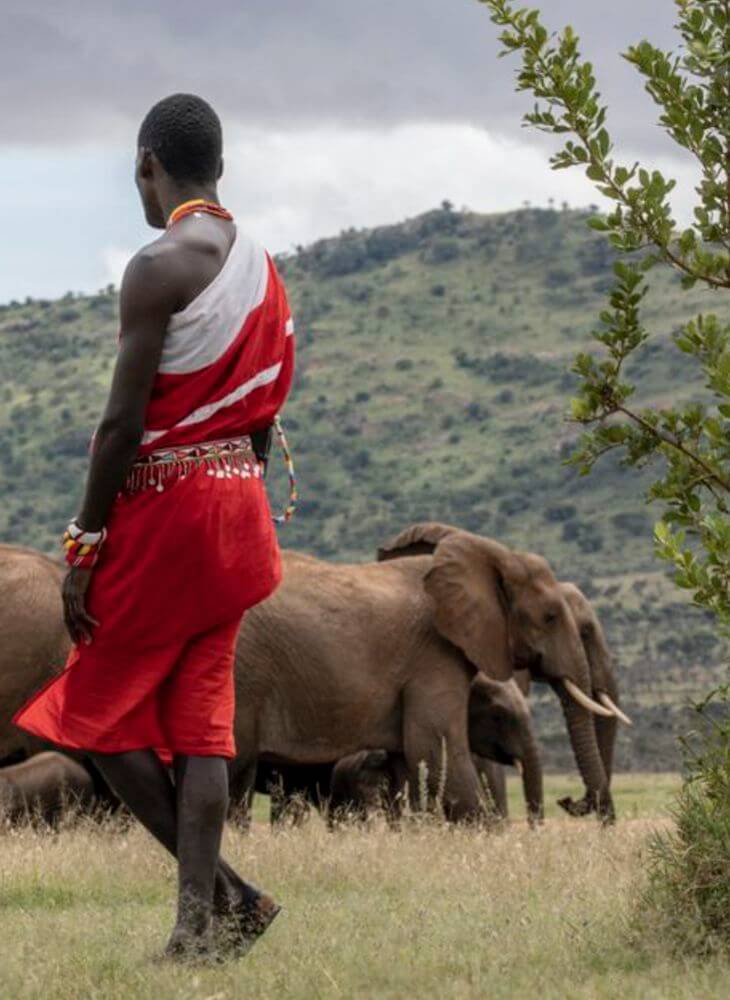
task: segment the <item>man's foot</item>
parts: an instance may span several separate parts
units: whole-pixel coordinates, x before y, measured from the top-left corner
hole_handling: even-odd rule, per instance
[[[216,942],[219,949],[235,957],[243,957],[266,931],[282,909],[270,896],[262,895],[254,902],[242,903],[232,909],[224,916],[220,916],[216,921]]]
[[[210,928],[202,933],[197,933],[185,926],[177,925],[174,929],[164,951],[165,957],[178,962],[202,963],[216,960],[217,954]]]

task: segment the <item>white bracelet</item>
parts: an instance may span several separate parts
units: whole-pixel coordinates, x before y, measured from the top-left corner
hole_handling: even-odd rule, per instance
[[[84,531],[75,519],[67,526],[67,532],[72,539],[84,545],[96,545],[104,541],[106,537],[106,529],[104,528],[97,532]]]

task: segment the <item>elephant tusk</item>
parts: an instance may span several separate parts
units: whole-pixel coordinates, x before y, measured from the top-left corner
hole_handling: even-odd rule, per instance
[[[614,712],[595,701],[583,692],[573,681],[568,678],[563,678],[562,680],[565,688],[569,695],[579,704],[586,709],[594,714],[610,718],[615,718]]]
[[[514,758],[514,766],[521,778],[523,776],[524,770],[522,762],[519,758]]]
[[[607,708],[612,711],[617,718],[627,726],[633,726],[633,722],[612,700],[605,692],[599,692],[598,695],[599,701]]]

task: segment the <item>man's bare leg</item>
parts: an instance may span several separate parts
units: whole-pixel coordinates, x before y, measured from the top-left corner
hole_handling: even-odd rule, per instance
[[[167,951],[172,954],[188,952],[206,941],[212,925],[215,880],[228,803],[228,773],[225,760],[220,757],[178,756],[174,765],[177,815],[177,855],[179,866],[178,913],[176,924]]]
[[[174,857],[178,858],[178,831],[176,789],[167,771],[153,750],[140,750],[115,755],[93,754],[93,760],[110,786],[138,820]],[[254,887],[244,881],[222,858],[218,858],[215,874],[214,904],[217,912],[224,913],[230,909],[242,906],[254,907],[263,896]]]

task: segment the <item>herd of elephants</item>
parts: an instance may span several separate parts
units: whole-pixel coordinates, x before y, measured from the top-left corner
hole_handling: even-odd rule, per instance
[[[560,700],[572,749],[585,789],[581,799],[560,801],[573,816],[595,812],[606,823],[615,818],[610,786],[617,722],[631,723],[621,709],[611,655],[593,607],[576,585],[558,581],[544,558],[447,525],[424,522],[411,526],[379,549],[376,561],[339,565],[291,551],[283,552],[284,580],[273,596],[247,613],[238,638],[235,669],[237,757],[229,764],[232,817],[246,825],[256,791],[271,794],[272,823],[302,812],[302,803],[318,806],[331,823],[348,816],[363,818],[377,807],[396,823],[404,808],[437,810],[451,822],[508,814],[503,765],[514,765],[521,773],[528,819],[538,823],[543,817],[542,763],[528,702],[531,682],[549,683]],[[60,753],[12,726],[14,712],[64,665],[69,645],[60,602],[64,565],[31,549],[7,545],[0,548],[0,808],[7,823],[33,815],[52,822],[70,801],[79,810],[115,809],[114,797],[83,753]]]

